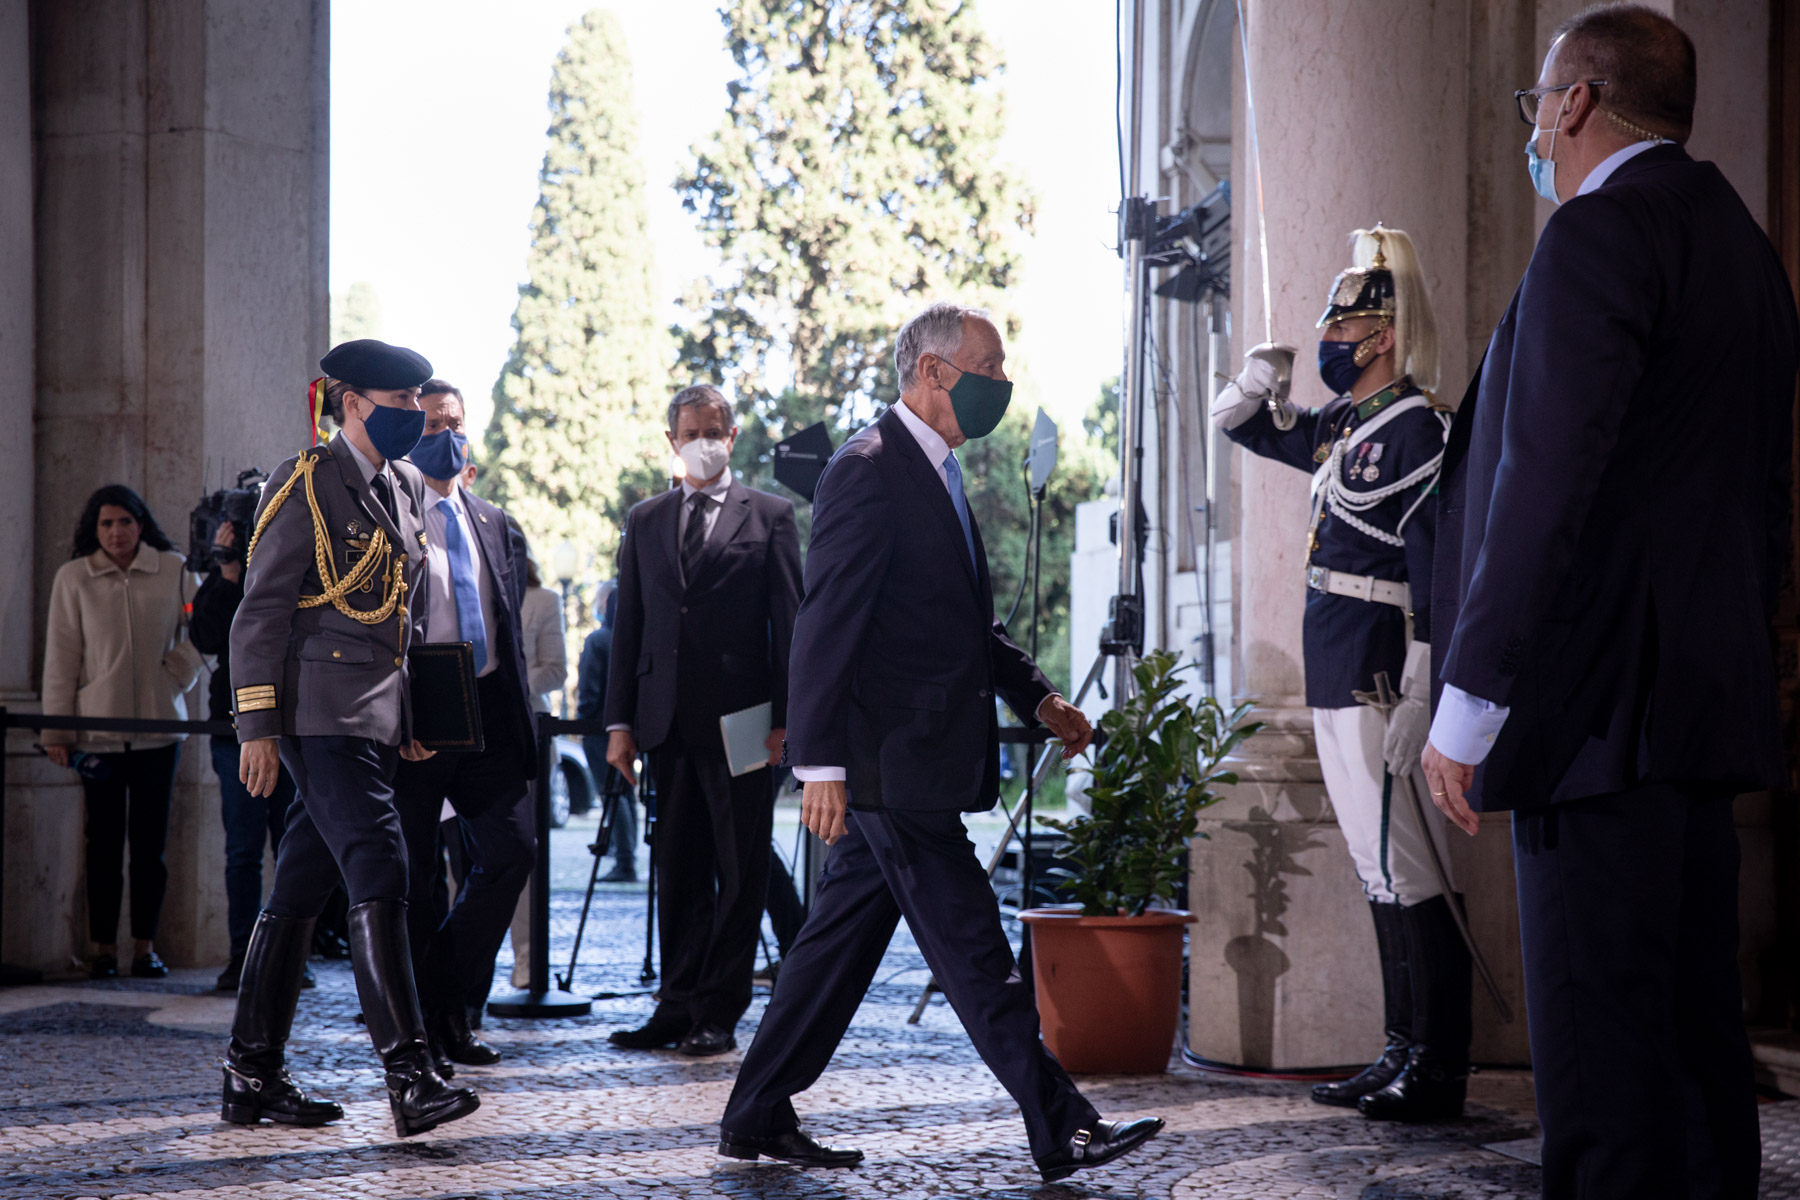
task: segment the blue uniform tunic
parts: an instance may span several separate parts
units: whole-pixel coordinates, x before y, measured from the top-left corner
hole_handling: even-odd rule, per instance
[[[1318,514],[1308,565],[1410,585],[1414,640],[1428,643],[1432,557],[1436,523],[1437,473],[1433,470],[1423,480],[1353,516],[1355,521],[1399,538],[1405,544],[1396,546],[1363,530],[1322,502],[1314,487]],[[1406,613],[1395,605],[1327,593],[1308,587],[1303,627],[1303,649],[1307,704],[1315,708],[1344,708],[1357,704],[1353,691],[1373,691],[1375,674],[1386,671],[1391,689],[1398,693],[1407,652]],[[1423,393],[1405,379],[1356,405],[1345,394],[1316,409],[1298,410],[1293,428],[1279,431],[1267,407],[1225,434],[1254,453],[1314,474],[1328,461],[1334,445],[1379,419],[1386,410]],[[1339,481],[1351,495],[1367,495],[1387,487],[1442,456],[1449,414],[1426,404],[1391,416],[1345,453],[1338,467]]]

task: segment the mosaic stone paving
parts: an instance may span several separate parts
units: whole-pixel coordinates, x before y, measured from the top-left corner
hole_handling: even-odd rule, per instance
[[[716,1156],[717,1121],[741,1055],[692,1062],[669,1052],[627,1053],[607,1046],[606,1033],[648,1015],[646,997],[597,1002],[592,1018],[539,1022],[487,1019],[484,1036],[507,1054],[497,1067],[459,1072],[484,1098],[477,1114],[410,1141],[395,1139],[373,1057],[358,1024],[348,964],[314,961],[320,987],[304,994],[290,1061],[298,1078],[346,1106],[347,1119],[326,1129],[234,1128],[217,1120],[218,1062],[232,1001],[207,992],[212,972],[178,971],[167,981],[68,984],[0,991],[0,1196],[366,1200],[391,1197],[727,1197],[745,1200],[848,1200],[865,1197],[983,1197],[1054,1200],[1214,1197],[1507,1198],[1537,1195],[1536,1168],[1482,1147],[1531,1137],[1528,1079],[1510,1071],[1478,1075],[1468,1119],[1432,1129],[1380,1125],[1308,1102],[1303,1085],[1219,1078],[1177,1067],[1163,1077],[1085,1079],[1082,1083],[1108,1117],[1165,1116],[1170,1128],[1130,1159],[1045,1188],[1030,1165],[1018,1116],[940,999],[917,1028],[904,1023],[926,973],[903,932],[828,1075],[798,1103],[810,1130],[869,1154],[861,1170],[825,1172],[739,1163]],[[634,989],[642,952],[642,890],[604,893],[588,931],[578,989]],[[1800,1102],[1764,1106],[1765,1196],[1800,1195]],[[554,928],[565,959],[580,895],[557,893]],[[761,999],[739,1033],[748,1040]]]

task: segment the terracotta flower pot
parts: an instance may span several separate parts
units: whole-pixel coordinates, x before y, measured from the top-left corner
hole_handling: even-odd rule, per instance
[[[1045,1043],[1068,1071],[1079,1073],[1160,1073],[1167,1068],[1179,1022],[1180,982],[1184,926],[1198,918],[1182,910],[1152,910],[1140,916],[1082,916],[1075,907],[1030,909],[1019,915],[1032,928],[1032,954],[1040,1020]]]

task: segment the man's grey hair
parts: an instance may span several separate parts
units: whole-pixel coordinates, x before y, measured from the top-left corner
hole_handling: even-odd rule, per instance
[[[698,384],[684,388],[673,397],[668,410],[668,425],[671,433],[677,432],[680,410],[687,407],[717,406],[721,411],[727,430],[736,424],[734,411],[730,403],[718,389],[710,385]]]
[[[988,318],[988,312],[980,308],[947,301],[933,303],[912,319],[901,329],[896,342],[895,354],[901,392],[916,387],[918,362],[922,354],[930,353],[948,361],[958,352],[963,340],[963,322],[965,317]]]

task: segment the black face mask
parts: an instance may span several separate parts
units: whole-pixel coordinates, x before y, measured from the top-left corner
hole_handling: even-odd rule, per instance
[[[1318,344],[1318,368],[1321,379],[1334,396],[1349,393],[1365,368],[1356,364],[1354,357],[1358,342],[1322,340]]]

